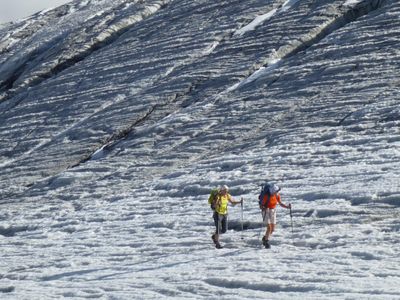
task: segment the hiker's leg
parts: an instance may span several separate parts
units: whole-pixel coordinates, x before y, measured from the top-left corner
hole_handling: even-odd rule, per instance
[[[271,216],[271,209],[268,209],[268,207],[265,211],[265,220],[267,225],[265,235],[265,239],[267,239],[267,241],[270,234],[270,230]]]
[[[275,229],[275,224],[268,224],[267,233],[266,235],[267,237],[268,240],[274,231]]]
[[[276,220],[276,209],[268,209],[268,223],[266,235],[266,239],[268,240],[274,231],[275,230]]]
[[[223,215],[222,217],[221,215],[221,231],[220,233],[222,234],[226,232],[228,228],[227,229],[228,224],[227,219],[227,215]]]
[[[212,238],[216,241],[218,241],[220,232],[221,232],[220,228],[221,228],[220,216],[219,215],[217,212],[214,212],[213,217],[216,230],[214,236],[213,234],[214,238]]]
[[[270,222],[271,223],[270,230],[270,235],[272,235],[275,230],[276,224],[276,209],[272,209],[271,211]]]

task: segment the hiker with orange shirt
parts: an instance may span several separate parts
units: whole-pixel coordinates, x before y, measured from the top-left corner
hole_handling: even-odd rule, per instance
[[[265,248],[270,248],[269,240],[272,234],[275,230],[276,224],[276,208],[277,204],[287,209],[291,209],[291,204],[287,205],[281,202],[280,187],[273,183],[269,184],[265,184],[259,196],[259,203],[262,214],[263,220],[263,224],[267,223],[266,233],[262,239],[262,242]]]

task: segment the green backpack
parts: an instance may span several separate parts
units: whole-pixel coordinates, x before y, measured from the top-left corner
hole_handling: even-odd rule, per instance
[[[213,211],[214,209],[215,211],[216,206],[215,208],[217,198],[219,191],[219,189],[217,188],[215,188],[211,190],[210,195],[208,199],[208,203]]]

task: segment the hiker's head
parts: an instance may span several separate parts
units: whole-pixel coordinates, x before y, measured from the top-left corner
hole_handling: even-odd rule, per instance
[[[220,188],[220,192],[223,193],[228,193],[229,189],[228,186],[224,185],[223,184]]]

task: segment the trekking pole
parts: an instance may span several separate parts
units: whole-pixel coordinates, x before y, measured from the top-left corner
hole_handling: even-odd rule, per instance
[[[219,241],[220,235],[220,228],[221,222],[220,215],[221,214],[217,213],[217,236],[218,238],[216,244],[215,243],[216,248],[221,248]]]
[[[221,215],[217,214],[218,218],[217,216],[217,234],[219,238],[220,233],[220,229],[221,223],[220,216]]]
[[[261,238],[261,234],[262,232],[265,228],[266,211],[267,210],[262,210],[262,218],[263,216],[262,224],[260,228],[259,234],[258,235],[260,241]]]
[[[244,231],[243,222],[243,218],[244,220],[243,213],[244,209],[243,204],[243,198],[241,198],[241,239],[243,239],[243,229]]]
[[[293,223],[292,210],[291,203],[289,208],[290,210],[291,225],[292,233],[292,241],[294,245],[294,239],[293,235],[294,237],[293,227]]]

